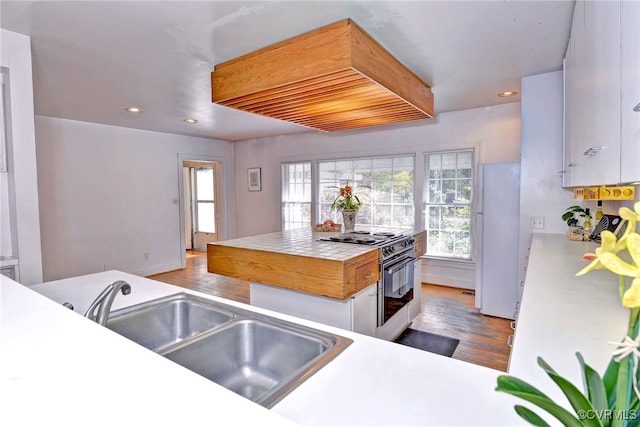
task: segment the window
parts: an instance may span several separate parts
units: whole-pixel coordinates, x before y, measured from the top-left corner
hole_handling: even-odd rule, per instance
[[[337,196],[339,188],[348,184],[352,186],[355,194],[362,202],[362,206],[358,211],[355,225],[394,227],[410,229],[414,227],[414,156],[400,156],[335,160],[318,162],[318,174],[319,178],[318,187],[320,220],[331,219],[337,222],[343,222],[336,212],[331,210],[331,205]]]
[[[209,233],[216,233],[215,222],[214,187],[214,173],[212,167],[199,167],[195,169],[195,199],[196,207],[195,216],[196,232]]]
[[[291,229],[311,226],[311,162],[300,162],[298,163],[287,163],[282,165],[282,226],[283,230],[287,230]]]
[[[427,232],[427,248],[426,255],[460,259],[471,259],[471,221],[473,177],[473,151],[469,150],[433,153],[425,154],[426,171],[425,194],[425,221]]]

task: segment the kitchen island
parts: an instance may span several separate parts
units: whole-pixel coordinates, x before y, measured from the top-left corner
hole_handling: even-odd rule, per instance
[[[207,266],[209,272],[250,281],[250,304],[342,328],[389,340],[394,339],[406,328],[420,311],[420,292],[414,292],[414,298],[383,325],[378,323],[378,281],[382,274],[379,261],[380,250],[377,245],[343,243],[326,240],[340,233],[314,232],[310,227],[210,243],[207,247]],[[421,264],[418,259],[424,252],[424,231],[396,230],[394,234],[415,237],[418,242],[414,254],[416,259],[413,286],[420,289]]]
[[[522,401],[494,391],[497,377],[501,372],[318,323],[207,295],[117,271],[99,273],[37,285],[29,289],[1,276],[2,296],[2,386],[4,393],[1,425],[22,426],[45,425],[64,419],[66,426],[147,424],[204,425],[427,426],[502,426],[525,425],[513,410],[513,405]],[[340,355],[294,390],[269,411],[80,316],[105,285],[116,280],[128,280],[133,288],[131,295],[116,297],[114,309],[180,292],[189,292],[222,302],[341,335],[355,341]],[[561,235],[534,235],[527,277],[509,370],[513,374],[530,381],[565,407],[569,405],[551,381],[536,364],[535,359],[539,354],[558,371],[579,385],[580,381],[575,351],[580,351],[588,363],[602,373],[613,347],[607,343],[621,338],[626,327],[627,313],[617,299],[616,278],[602,270],[577,279],[574,274],[585,264],[579,257],[597,246],[590,242],[569,242]],[[61,304],[68,301],[74,304],[76,313],[64,308]]]
[[[339,233],[324,233],[314,232],[309,228],[302,228],[211,243],[207,245],[207,267],[209,272],[249,281],[335,299],[344,300],[377,280],[378,251],[376,247],[365,245],[353,245],[319,240]]]

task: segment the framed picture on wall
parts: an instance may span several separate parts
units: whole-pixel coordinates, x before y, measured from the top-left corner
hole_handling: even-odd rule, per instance
[[[261,191],[262,184],[261,181],[261,168],[248,168],[248,191]]]

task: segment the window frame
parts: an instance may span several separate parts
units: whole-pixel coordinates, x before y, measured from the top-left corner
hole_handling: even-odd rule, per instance
[[[285,181],[284,170],[285,166],[302,164],[300,165],[309,164],[310,168],[309,175],[310,173],[310,201],[308,202],[310,206],[310,221],[309,228],[315,223],[314,200],[315,195],[314,180],[314,162],[310,160],[292,160],[288,161],[280,161],[280,168],[280,227],[283,232],[291,228],[286,228],[285,203],[293,203],[291,202],[285,202],[284,198],[285,194],[285,183],[289,183],[289,181]],[[305,202],[292,202],[295,203],[307,203]],[[304,178],[303,183],[304,185]]]
[[[469,211],[469,238],[468,236],[469,253],[468,257],[452,256],[437,254],[428,254],[428,242],[425,251],[424,258],[464,263],[476,263],[476,257],[477,243],[475,239],[475,212],[477,196],[477,192],[478,178],[477,180],[478,166],[477,159],[479,152],[478,147],[461,147],[448,150],[436,150],[423,153],[423,165],[424,163],[422,206],[422,221],[429,241],[429,232],[430,228],[428,210],[430,206],[443,206],[466,207]],[[439,154],[464,153],[471,152],[471,172],[469,178],[471,181],[471,188],[469,194],[470,199],[468,203],[433,203],[429,201],[430,181],[430,171],[429,160],[430,156]]]
[[[406,158],[411,160],[412,164],[411,172],[412,176],[411,183],[412,192],[411,197],[411,210],[412,220],[411,224],[407,226],[401,225],[384,225],[369,223],[364,224],[360,223],[359,225],[365,227],[381,227],[400,229],[415,229],[416,221],[416,190],[418,189],[416,179],[418,172],[416,166],[416,153],[397,153],[395,154],[385,154],[369,156],[343,157],[320,159],[315,160],[315,184],[316,196],[314,200],[315,205],[314,210],[316,217],[321,218],[323,202],[320,201],[321,193],[320,168],[320,163],[341,162],[350,162],[384,160],[390,160],[393,162],[394,159]],[[333,211],[332,218],[335,222],[342,223],[342,217],[337,211]],[[358,183],[351,183],[356,185],[354,187],[354,192],[359,195]],[[392,199],[388,204],[393,211],[394,203]],[[346,179],[344,183],[340,182],[339,186],[346,185]],[[336,188],[336,196],[338,193],[338,188]],[[370,214],[370,219],[375,215]],[[404,204],[395,204],[399,206]]]
[[[213,166],[192,167],[193,179],[194,205],[193,214],[194,232],[206,234],[217,234],[216,204],[216,191],[215,187],[216,183],[215,170]],[[212,187],[212,199],[202,199],[198,198],[199,184],[198,172],[202,172],[203,171],[211,171]],[[200,228],[200,210],[199,208],[201,204],[206,205],[211,205],[213,213],[213,231],[204,230]]]

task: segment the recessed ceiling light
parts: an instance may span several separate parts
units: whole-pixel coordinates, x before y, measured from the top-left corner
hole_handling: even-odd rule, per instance
[[[518,92],[514,91],[506,91],[499,94],[497,95],[500,97],[509,97],[514,96],[518,94]]]
[[[128,107],[124,109],[126,110],[125,111],[133,113],[140,113],[144,111],[141,108],[137,107]]]
[[[184,122],[190,124],[194,124],[198,123],[198,120],[189,118],[183,120]]]

